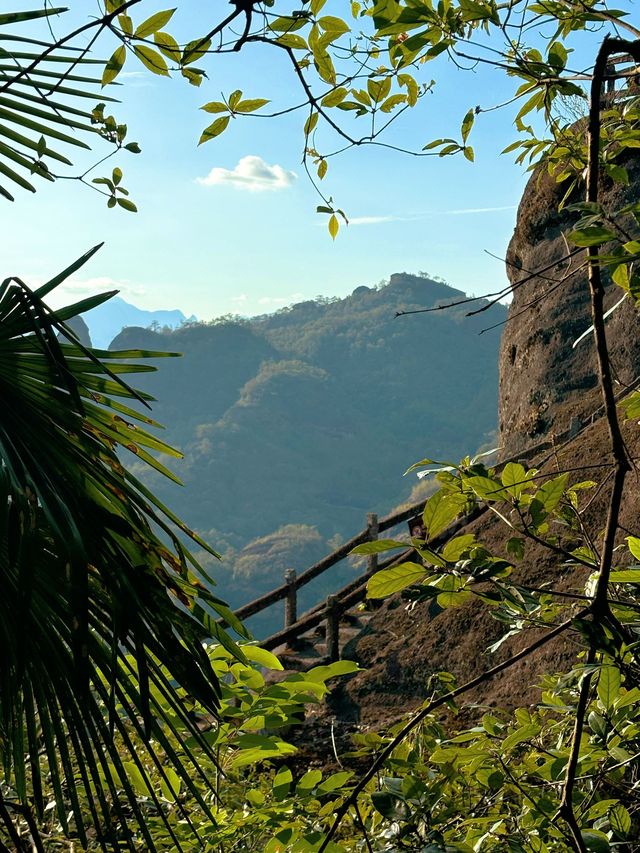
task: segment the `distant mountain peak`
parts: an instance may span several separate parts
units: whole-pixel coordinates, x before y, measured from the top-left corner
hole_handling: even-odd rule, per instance
[[[152,310],[142,309],[128,302],[119,296],[115,296],[106,302],[88,312],[84,316],[94,346],[100,349],[107,349],[112,340],[125,328],[130,327],[146,328],[159,326],[174,329],[188,322],[194,322],[198,319],[193,315],[188,319],[180,309],[164,310]]]
[[[457,299],[465,296],[464,292],[452,287],[444,281],[432,278],[426,274],[414,274],[403,272],[401,273],[394,273],[390,276],[388,287],[396,291],[405,290],[415,297],[434,303],[444,299]]]

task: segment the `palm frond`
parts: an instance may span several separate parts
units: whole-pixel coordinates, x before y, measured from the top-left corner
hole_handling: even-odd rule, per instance
[[[97,135],[107,138],[109,134],[101,133],[101,121],[87,103],[114,102],[113,98],[104,96],[101,91],[103,61],[87,55],[86,50],[67,44],[63,47],[54,42],[17,35],[13,28],[15,24],[23,25],[31,21],[60,14],[68,10],[61,7],[0,14],[0,177],[0,194],[13,201],[13,184],[34,193],[36,188],[34,178],[54,180],[53,164],[72,165],[67,153],[70,148],[90,149],[89,141]]]
[[[169,761],[186,791],[211,813],[195,781],[199,771],[192,750],[194,743],[214,759],[208,743],[190,717],[181,690],[215,714],[221,689],[202,644],[212,635],[243,660],[242,652],[213,616],[230,621],[229,609],[212,593],[212,582],[185,545],[185,536],[215,554],[122,465],[118,452],[132,453],[162,471],[153,453],[180,455],[148,431],[152,419],[119,402],[120,398],[148,401],[122,378],[148,367],[129,361],[159,354],[137,351],[97,354],[83,346],[63,321],[101,301],[94,297],[56,314],[48,309],[42,298],[66,278],[61,274],[35,292],[17,278],[5,280],[0,287],[0,573],[0,741],[5,791],[1,816],[43,815],[43,788],[53,789],[58,819],[65,830],[86,846],[91,838],[104,849],[134,849],[125,826],[137,821],[147,849],[155,849],[131,774],[148,786],[147,799],[162,817],[166,808],[149,780],[146,768],[161,769]],[[68,268],[69,276],[93,251]],[[246,637],[241,624],[232,621],[232,629]]]

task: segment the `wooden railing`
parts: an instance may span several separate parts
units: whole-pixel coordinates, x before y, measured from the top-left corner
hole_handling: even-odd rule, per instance
[[[368,555],[365,572],[298,617],[298,590],[347,558],[355,546],[377,539],[379,535],[422,513],[427,499],[423,499],[401,510],[379,519],[375,513],[368,513],[365,528],[331,553],[299,574],[290,568],[285,574],[284,583],[262,596],[237,609],[235,615],[244,620],[265,610],[280,601],[284,601],[284,628],[261,641],[261,646],[268,649],[292,643],[302,635],[324,622],[327,656],[332,660],[338,659],[340,621],[342,614],[366,598],[367,581],[377,570],[391,567],[412,558],[413,548],[409,547],[403,552],[378,563],[378,554]],[[552,455],[574,441],[601,416],[604,408],[600,406],[588,417],[583,420],[573,419],[570,427],[562,433],[545,440],[509,458],[501,460],[495,467],[499,470],[509,462],[537,460],[538,466],[544,465]],[[481,506],[455,522],[431,544],[438,547],[464,526],[487,511],[487,506]],[[640,386],[640,376],[616,396],[618,401]],[[551,452],[538,460],[547,451]]]

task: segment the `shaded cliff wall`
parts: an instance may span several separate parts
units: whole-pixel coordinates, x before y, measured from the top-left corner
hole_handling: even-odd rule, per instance
[[[499,432],[503,458],[539,442],[542,435],[558,434],[569,428],[572,417],[585,418],[599,405],[596,362],[592,336],[573,347],[573,343],[591,324],[588,284],[585,265],[586,250],[567,260],[571,247],[566,238],[577,218],[576,213],[557,210],[566,188],[556,182],[540,167],[533,173],[519,205],[516,228],[507,252],[507,270],[514,292],[500,351]],[[628,299],[607,321],[607,333],[615,375],[620,382],[627,383],[640,373],[640,319],[636,309]],[[601,189],[601,202],[606,210],[614,210],[627,203],[640,200],[640,158],[636,157],[625,164],[630,176],[629,186],[623,187],[604,180]],[[605,277],[607,284],[606,308],[611,307],[623,293]],[[579,201],[583,196],[578,193],[571,201]],[[638,230],[631,221],[624,226]]]

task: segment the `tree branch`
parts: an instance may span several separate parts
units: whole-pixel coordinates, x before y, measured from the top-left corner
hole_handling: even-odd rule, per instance
[[[612,559],[626,473],[630,468],[618,418],[604,320],[604,287],[601,274],[598,245],[588,247],[588,277],[591,300],[592,318],[600,384],[605,415],[608,427],[611,452],[614,460],[614,475],[600,559],[598,579],[591,609],[595,621],[606,621],[609,614],[608,588]],[[588,158],[586,202],[597,203],[599,187],[600,141],[601,118],[600,111],[601,91],[610,56],[617,53],[629,54],[640,63],[640,41],[632,42],[617,38],[605,37],[597,56],[592,79],[588,131]],[[579,753],[592,676],[588,673],[584,678],[581,686],[569,759],[563,788],[559,815],[564,818],[572,834],[576,850],[583,853],[587,850],[573,807],[573,797]],[[592,644],[586,663],[595,662],[596,648]]]
[[[520,661],[526,658],[571,627],[574,620],[587,616],[591,610],[587,608],[580,611],[574,617],[563,622],[519,652],[473,679],[432,701],[416,714],[387,745],[372,763],[368,771],[363,775],[337,812],[333,823],[317,852],[323,853],[334,836],[342,820],[361,792],[399,745],[422,721],[436,709],[491,679]]]

